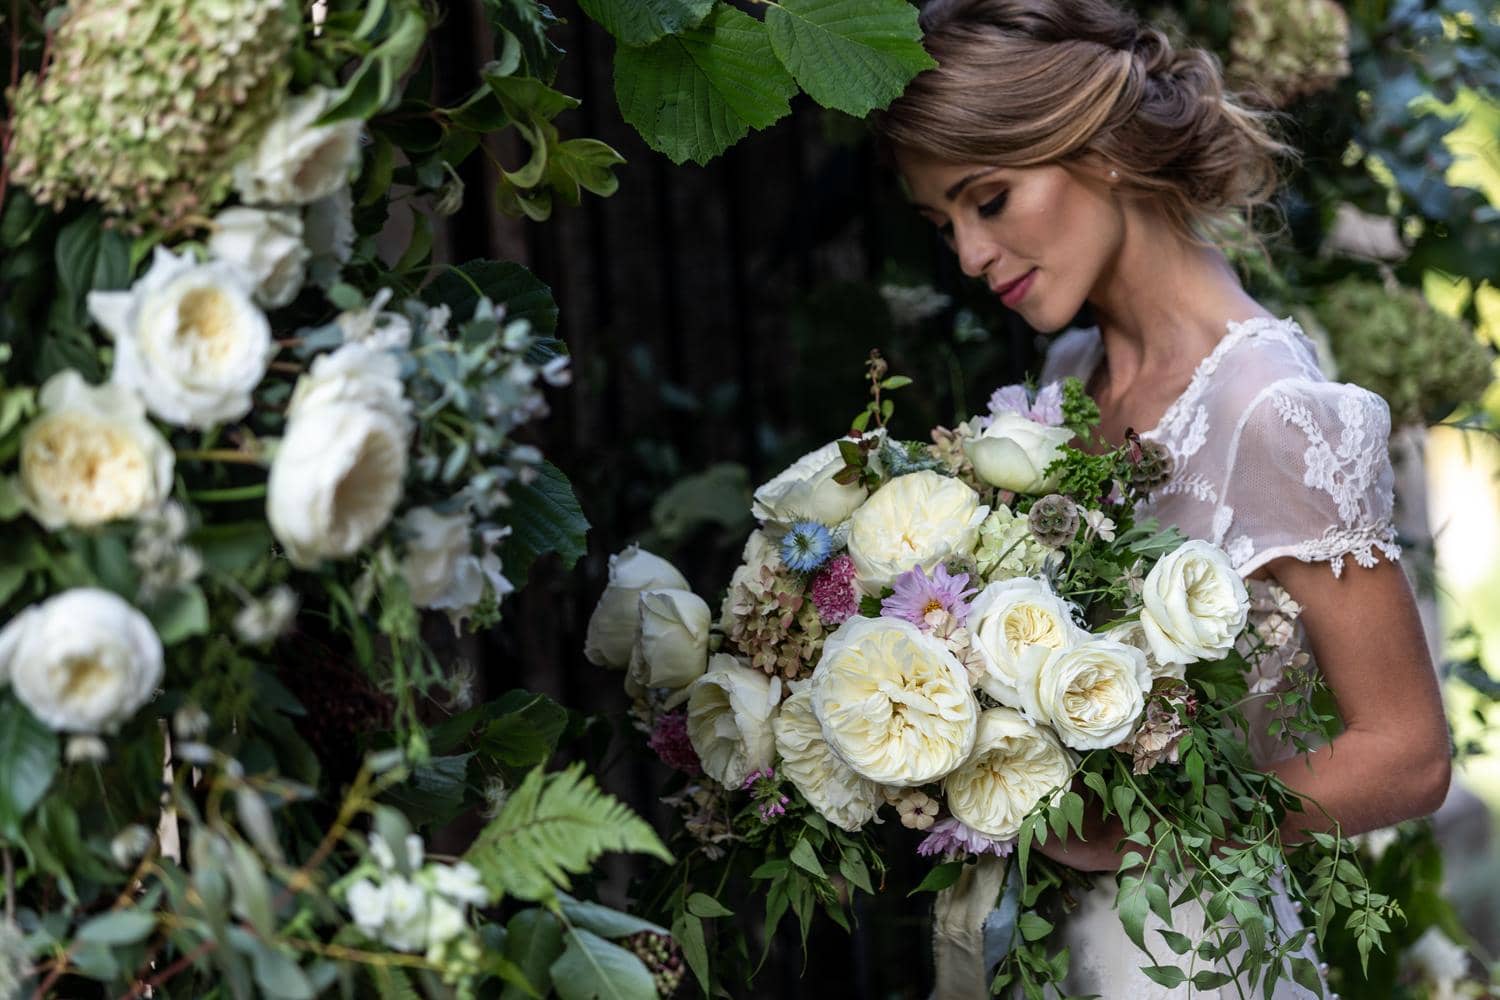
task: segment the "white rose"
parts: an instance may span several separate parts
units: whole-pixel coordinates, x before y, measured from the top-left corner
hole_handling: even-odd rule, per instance
[[[927,571],[956,553],[970,554],[989,508],[981,504],[979,494],[959,480],[926,470],[895,478],[879,490],[853,514],[848,545],[860,586],[873,595],[892,583],[896,577],[917,565]]]
[[[89,386],[75,370],[58,372],[43,385],[38,396],[40,413],[26,428],[20,441],[19,482],[21,499],[30,515],[51,531],[67,526],[90,527],[142,514],[161,505],[171,492],[175,455],[164,437],[146,420],[144,406],[132,391],[120,385]]]
[[[311,257],[308,270],[312,280],[324,287],[332,285],[337,279],[343,266],[351,258],[357,234],[352,218],[353,202],[350,188],[346,184],[335,192],[308,205],[303,216],[304,240]]]
[[[280,116],[267,127],[254,150],[233,169],[234,186],[247,204],[304,205],[333,194],[346,185],[351,172],[358,162],[362,121],[349,118],[323,127],[315,123],[331,105],[334,92],[316,86],[305,93],[289,100]]]
[[[1004,412],[995,416],[979,436],[965,440],[963,446],[979,477],[991,485],[1018,493],[1043,494],[1056,488],[1057,479],[1043,475],[1048,466],[1060,456],[1062,448],[1073,438],[1073,432],[1064,427],[1055,427],[1033,421],[1014,412]]]
[[[811,520],[830,526],[836,526],[848,519],[866,498],[868,490],[859,483],[845,485],[835,482],[834,478],[846,465],[839,452],[839,441],[834,441],[804,456],[754,492],[752,510],[754,516],[761,522],[771,521],[786,524],[799,520]]]
[[[687,722],[689,740],[698,754],[705,774],[729,788],[738,789],[752,771],[770,767],[774,756],[774,737],[770,722],[781,693],[781,682],[727,654],[716,654],[710,661],[709,670],[689,687]]]
[[[1054,652],[1067,650],[1087,640],[1090,635],[1073,622],[1071,604],[1053,592],[1047,582],[1034,578],[1016,578],[989,584],[973,601],[968,619],[973,645],[978,651],[986,671],[978,686],[999,702],[1024,711],[1035,701],[1034,692],[1029,698],[1026,691],[1034,691],[1040,668]]]
[[[251,393],[263,378],[275,349],[268,320],[252,300],[254,280],[238,266],[222,260],[198,265],[189,255],[178,256],[163,247],[156,247],[151,268],[127,291],[93,291],[86,296],[89,312],[114,340],[115,358],[111,380],[136,390],[152,414],[174,424],[202,429],[241,418],[251,410]]]
[[[272,309],[284,306],[293,300],[304,283],[310,252],[303,242],[303,222],[294,211],[233,207],[220,212],[213,220],[213,231],[207,244],[212,257],[235,264],[245,271],[257,285],[253,297],[261,306]]]
[[[640,629],[639,594],[648,589],[690,589],[687,580],[667,561],[633,545],[609,558],[609,581],[588,623],[584,651],[586,658],[597,666],[626,668]]]
[[[1143,653],[1138,648],[1101,637],[1081,644],[1072,649],[1052,655],[1042,665],[1035,684],[1023,691],[1030,716],[1051,725],[1063,743],[1076,750],[1111,748],[1131,735],[1144,709],[1146,695],[1153,681]]]
[[[1246,587],[1223,551],[1202,540],[1191,540],[1161,559],[1146,576],[1142,597],[1141,625],[1156,659],[1160,664],[1180,664],[1221,658],[1232,649],[1247,620],[1249,599]]]
[[[827,744],[812,705],[811,692],[805,687],[784,701],[773,723],[779,773],[790,780],[802,795],[825,819],[848,831],[857,831],[873,818],[884,800],[880,787],[852,771]]]
[[[639,637],[632,651],[629,666],[631,681],[643,688],[666,688],[678,691],[702,676],[708,665],[708,643],[713,614],[704,600],[687,589],[653,589],[640,592],[638,607],[640,622]]]
[[[273,458],[268,485],[267,510],[270,527],[294,564],[306,568],[326,558],[343,558],[354,554],[384,528],[401,497],[406,470],[410,428],[394,358],[354,344],[318,359],[298,383],[289,406],[286,432]]]
[[[1004,707],[986,710],[980,716],[973,754],[942,782],[947,805],[955,818],[987,837],[1002,841],[1018,835],[1024,817],[1050,794],[1064,793],[1074,765],[1071,757],[1052,733],[1029,722],[1017,712]]]
[[[1144,629],[1138,619],[1116,626],[1105,633],[1104,637],[1140,649],[1146,657],[1147,665],[1153,678],[1168,678],[1180,681],[1185,679],[1185,665],[1181,663],[1162,664],[1156,660]]]
[[[943,643],[903,620],[853,617],[828,637],[810,684],[813,706],[828,744],[857,775],[883,785],[912,788],[943,777],[967,757],[972,748],[978,709],[963,666]]]
[[[447,611],[455,626],[483,600],[488,582],[496,597],[501,597],[514,588],[499,573],[499,557],[492,553],[476,554],[472,542],[474,529],[471,516],[465,511],[443,516],[428,506],[410,510],[402,519],[401,526],[407,537],[406,553],[400,566],[414,604],[419,607]]]
[[[88,733],[113,731],[152,697],[163,675],[163,649],[160,639],[145,616],[117,595],[93,587],[67,590],[21,612],[0,631],[0,682],[8,678],[19,700],[42,722],[54,730]]]

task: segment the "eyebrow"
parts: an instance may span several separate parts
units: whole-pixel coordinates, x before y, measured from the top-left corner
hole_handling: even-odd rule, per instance
[[[996,166],[979,170],[962,178],[947,189],[944,193],[945,200],[952,202],[969,185],[973,182],[1003,169],[1003,167]],[[923,204],[913,202],[915,208],[933,211],[930,207]]]

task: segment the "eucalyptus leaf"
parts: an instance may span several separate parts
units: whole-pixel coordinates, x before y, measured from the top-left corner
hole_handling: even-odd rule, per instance
[[[657,993],[651,973],[636,955],[586,930],[575,928],[566,932],[564,952],[553,964],[550,970],[554,988],[561,1000],[656,1000]]]

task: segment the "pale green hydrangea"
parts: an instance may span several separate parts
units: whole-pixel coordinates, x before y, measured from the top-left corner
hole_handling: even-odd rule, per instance
[[[990,582],[1032,575],[1040,571],[1050,551],[1033,536],[1027,517],[1015,515],[1007,506],[998,505],[980,526],[978,544],[975,555],[978,572],[985,580]]]
[[[202,220],[228,193],[231,167],[280,107],[290,74],[289,52],[298,32],[298,8],[288,0],[76,0],[55,34],[52,60],[43,79],[29,74],[13,91],[14,139],[10,153],[12,178],[39,201],[56,208],[75,199],[92,200],[136,229],[150,225],[174,232]]]
[[[1276,106],[1285,107],[1296,100],[1327,89],[1350,73],[1348,17],[1334,0],[1238,0],[1234,5],[1234,32],[1230,44],[1229,78],[1236,86],[1259,91]]]
[[[1388,288],[1376,281],[1346,279],[1328,289],[1312,307],[1317,318],[1326,327],[1341,379],[1361,385],[1383,397],[1390,407],[1393,427],[1443,419],[1456,405],[1478,401],[1492,380],[1493,353],[1481,343],[1467,324],[1432,309],[1418,292],[1403,288]]]

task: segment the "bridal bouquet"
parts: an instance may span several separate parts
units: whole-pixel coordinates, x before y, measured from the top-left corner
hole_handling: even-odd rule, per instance
[[[842,925],[847,891],[874,891],[869,869],[885,869],[867,834],[888,815],[921,834],[917,854],[942,858],[920,888],[944,889],[979,855],[1011,857],[1003,935],[1010,945],[996,981],[1036,989],[1065,975],[1067,954],[1053,954],[1047,939],[1074,873],[1031,853],[1050,836],[1084,835],[1086,812],[1117,818],[1123,827],[1119,914],[1157,982],[1210,988],[1230,980],[1216,962],[1240,947],[1240,971],[1317,983],[1316,968],[1294,953],[1311,930],[1285,935],[1272,918],[1270,876],[1282,869],[1277,822],[1298,801],[1283,785],[1252,767],[1241,706],[1266,658],[1287,657],[1296,605],[1280,590],[1253,600],[1224,551],[1133,517],[1136,500],[1167,479],[1171,459],[1158,445],[1134,437],[1118,450],[1086,451],[1099,414],[1078,381],[995,391],[988,412],[917,444],[890,434],[891,392],[909,383],[871,356],[871,401],[847,436],[800,459],[754,493],[757,521],[716,615],[667,561],[634,548],[612,559],[610,583],[590,623],[586,654],[598,664],[623,668],[639,726],[662,761],[685,775],[671,801],[682,809],[690,848],[647,905],[673,910],[677,939],[700,942],[695,969],[707,984],[702,922],[731,912],[703,888],[737,876],[764,888],[768,935],[789,905],[804,923],[816,903]],[[1318,870],[1321,879],[1295,891],[1317,905],[1320,931],[1336,898],[1375,938],[1391,911],[1345,857]],[[1275,703],[1275,731],[1300,742],[1328,724],[1311,702],[1312,678],[1293,664],[1291,689],[1254,693]],[[1172,929],[1173,895],[1205,897],[1212,926]],[[1164,921],[1163,940],[1196,974],[1148,959],[1147,911]]]

